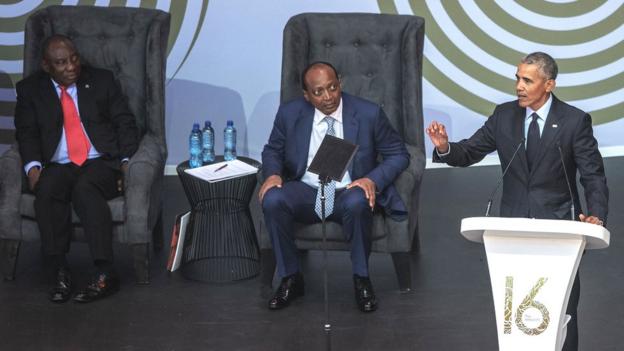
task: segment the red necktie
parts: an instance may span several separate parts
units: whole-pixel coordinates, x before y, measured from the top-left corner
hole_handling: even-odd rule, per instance
[[[64,119],[64,125],[69,159],[76,165],[81,166],[87,158],[88,152],[90,148],[90,144],[83,130],[80,119],[73,100],[66,90],[66,87],[60,86],[61,92],[61,102]]]

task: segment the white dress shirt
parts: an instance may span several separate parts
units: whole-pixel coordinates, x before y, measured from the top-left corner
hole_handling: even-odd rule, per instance
[[[323,120],[326,116],[319,110],[315,108],[314,117],[307,162],[307,167],[309,167],[315,155],[319,148],[322,141],[326,134],[329,125]],[[335,119],[334,126],[335,137],[342,139],[344,138],[342,115],[342,100],[341,98],[338,108],[331,114],[329,116]],[[312,173],[307,170],[301,179],[301,181],[315,188],[319,187],[319,178],[318,174]],[[351,180],[348,170],[341,181],[336,183],[336,188],[338,189],[345,188],[351,181]]]

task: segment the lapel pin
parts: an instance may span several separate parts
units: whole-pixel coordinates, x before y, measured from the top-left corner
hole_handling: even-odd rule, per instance
[[[559,126],[556,124],[552,124],[552,128],[556,128]]]
[[[90,88],[90,85],[89,84],[85,84],[85,88],[88,88],[86,89]]]

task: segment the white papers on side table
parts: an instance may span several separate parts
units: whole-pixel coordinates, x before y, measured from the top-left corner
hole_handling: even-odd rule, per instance
[[[254,174],[258,172],[258,168],[250,165],[237,159],[234,160],[215,163],[200,167],[186,169],[185,172],[191,175],[212,183],[228,179],[240,177],[251,174]]]

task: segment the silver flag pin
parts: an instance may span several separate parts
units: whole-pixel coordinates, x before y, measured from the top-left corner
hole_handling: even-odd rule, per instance
[[[90,85],[89,84],[85,84],[85,88],[88,88],[86,89],[90,88]]]
[[[556,128],[559,126],[556,124],[552,124],[552,128]]]

